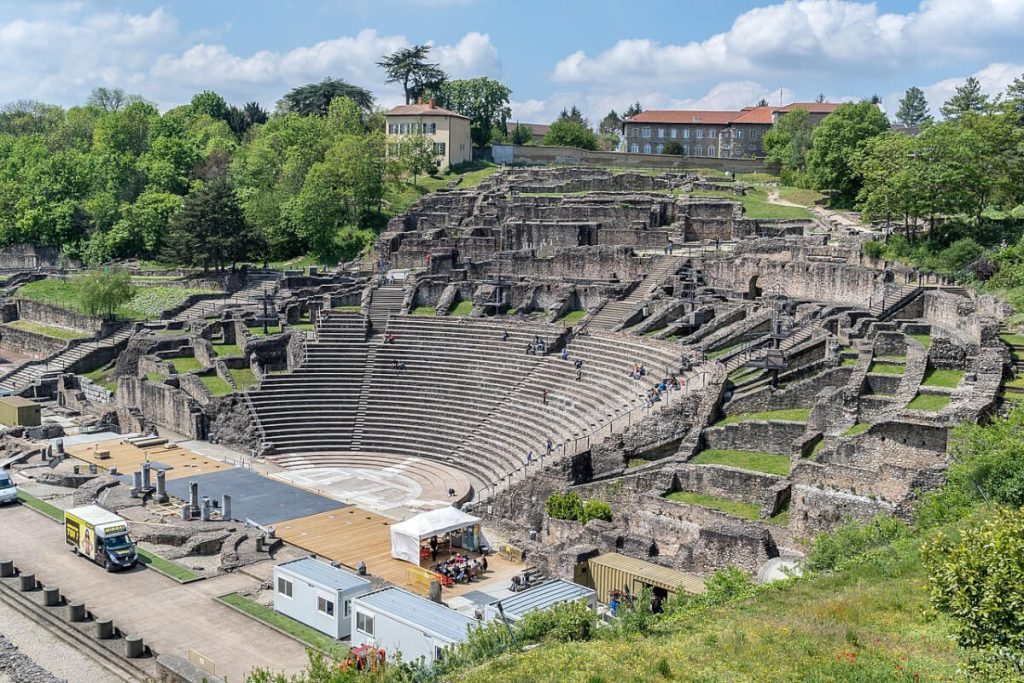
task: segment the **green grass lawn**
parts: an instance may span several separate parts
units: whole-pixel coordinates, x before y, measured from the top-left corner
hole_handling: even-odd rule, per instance
[[[314,331],[314,323],[307,321],[303,321],[301,322],[293,323],[289,325],[289,328],[293,330],[306,331]]]
[[[923,386],[932,386],[939,387],[954,388],[958,386],[964,374],[962,370],[948,369],[929,369],[925,374],[922,383]]]
[[[31,321],[18,319],[2,324],[4,326],[27,332],[46,336],[63,340],[70,340],[92,336],[88,333],[64,328],[36,323]]]
[[[811,213],[807,208],[785,206],[774,204],[767,201],[767,189],[762,187],[749,188],[746,194],[741,196],[719,192],[700,191],[691,193],[691,196],[714,197],[739,201],[743,206],[745,218],[799,220],[813,218]]]
[[[192,571],[160,556],[152,552],[137,546],[136,548],[139,556],[139,562],[148,568],[158,572],[181,583],[187,583],[201,579],[203,577]]]
[[[738,181],[751,183],[760,182],[780,182],[780,176],[769,173],[759,172],[749,172],[747,173],[736,173],[734,178]]]
[[[843,367],[855,366],[858,362],[858,357],[843,357],[841,360],[840,366]]]
[[[166,375],[159,373],[146,373],[146,379],[152,382],[161,383],[166,379]]]
[[[264,333],[263,325],[259,325],[248,328],[249,332],[255,336],[272,335],[281,333],[282,329],[281,325],[267,325],[267,332]],[[234,354],[239,356],[240,354]]]
[[[204,369],[199,360],[193,357],[185,357],[181,358],[177,358],[169,359],[177,374],[184,374],[194,372],[198,372]]]
[[[223,396],[234,393],[234,389],[226,382],[217,375],[200,376],[200,381],[204,384],[212,396]]]
[[[809,207],[817,204],[825,199],[824,195],[816,191],[807,189],[785,186],[778,189],[780,199]]]
[[[650,463],[651,461],[646,459],[640,458],[632,458],[628,460],[626,465],[627,469],[631,469],[645,465]]]
[[[24,504],[42,513],[63,524],[64,520],[64,514],[61,509],[34,496],[28,493],[23,490],[19,490],[17,494],[18,499]]]
[[[879,356],[874,356],[874,360],[878,361],[887,362],[906,363],[906,356],[892,355],[877,355]]]
[[[473,303],[470,301],[460,301],[454,308],[450,309],[448,315],[455,317],[464,317],[469,315],[473,308]]]
[[[867,683],[964,680],[957,670],[957,651],[944,618],[934,616],[929,609],[925,567],[917,548],[921,542],[916,540],[876,551],[871,561],[857,562],[844,569],[785,585],[775,585],[746,600],[665,620],[648,636],[597,638],[588,642],[547,643],[515,656],[497,657],[458,676],[459,683],[562,683],[571,670],[572,680],[590,683],[613,683],[619,681],[698,681],[702,683]],[[669,678],[659,673],[657,665],[663,659],[670,664]]]
[[[428,317],[432,317],[436,315],[436,309],[433,307],[417,307],[412,310],[411,315],[415,316]]]
[[[218,293],[214,290],[195,288],[163,286],[141,286],[136,288],[136,295],[125,305],[115,311],[118,315],[131,320],[140,320],[159,317],[160,312],[182,304],[190,295]],[[82,288],[74,279],[66,281],[54,279],[45,279],[22,285],[15,293],[15,297],[27,299],[53,305],[83,314],[90,314],[82,301]]]
[[[738,342],[731,345],[712,351],[706,352],[706,357],[711,360],[719,358],[732,351],[741,347],[744,342]]]
[[[233,368],[228,370],[236,385],[240,391],[244,391],[256,385],[256,377],[252,370],[247,368]]]
[[[905,371],[905,366],[895,364],[880,362],[873,362],[869,368],[868,372],[877,374],[896,375],[903,375]]]
[[[242,346],[237,344],[230,344],[214,343],[212,345],[215,355],[219,357],[235,357],[242,356],[243,352]]]
[[[361,312],[361,305],[355,304],[353,305],[342,305],[334,307],[330,310],[345,312]]]
[[[907,335],[919,342],[923,346],[925,350],[929,349],[931,345],[932,339],[931,335],[925,334],[914,334],[910,335]]]
[[[567,326],[571,326],[576,324],[586,316],[587,311],[583,310],[571,310],[556,321]]]
[[[938,411],[946,407],[950,402],[950,397],[945,395],[919,394],[905,406],[909,409],[928,411]]]
[[[652,337],[660,333],[666,329],[664,326],[643,332],[642,336]]]
[[[116,391],[117,383],[112,377],[111,374],[115,368],[111,365],[107,365],[87,373],[82,374],[81,376],[89,379],[112,392]]]
[[[780,420],[802,422],[806,422],[810,413],[810,408],[794,408],[769,411],[742,413],[727,416],[722,420],[712,426],[721,426],[757,420]]]
[[[788,475],[790,470],[790,457],[785,455],[762,452],[730,450],[708,449],[697,454],[690,462],[694,464],[722,465],[782,476]]]
[[[1000,339],[1010,346],[1015,346],[1024,347],[1024,336],[1017,334],[1005,333],[1007,334],[1000,334]]]
[[[1020,388],[1024,388],[1024,374],[1023,374],[1005,382],[1005,387]]]
[[[870,423],[858,423],[843,432],[841,436],[845,437],[854,436],[861,433],[865,432],[871,427]]]
[[[743,519],[760,520],[760,505],[758,505],[704,494],[682,491],[667,494],[666,498],[675,502],[697,505],[721,511]]]
[[[348,653],[348,645],[287,616],[236,593],[232,593],[218,598],[218,600],[239,610],[258,621],[280,630],[311,647],[337,657],[345,657]]]

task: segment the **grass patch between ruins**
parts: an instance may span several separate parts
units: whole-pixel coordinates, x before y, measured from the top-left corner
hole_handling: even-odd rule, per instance
[[[232,593],[216,598],[221,602],[313,648],[341,658],[348,654],[348,647],[346,643],[339,642],[320,632],[270,608],[262,605],[237,593]]]
[[[788,475],[790,470],[790,456],[764,452],[712,449],[708,449],[697,454],[690,462],[694,464],[709,465],[721,465],[782,476]]]
[[[212,396],[224,396],[233,393],[234,389],[226,382],[217,375],[210,375],[208,376],[201,376],[200,379]]]
[[[666,494],[666,498],[675,502],[710,508],[741,518],[751,520],[760,520],[760,509],[759,505],[698,493],[682,491]]]
[[[247,368],[233,368],[228,370],[239,391],[245,391],[256,385],[256,377],[253,371]]]
[[[736,349],[740,348],[743,344],[743,341],[712,351],[706,353],[706,357],[711,360],[719,358]]]
[[[810,408],[794,408],[792,409],[783,409],[768,411],[741,413],[727,416],[723,419],[713,425],[717,427],[746,422],[760,420],[779,420],[801,422],[806,422],[810,413]]]
[[[242,346],[237,344],[227,344],[213,343],[213,348],[215,355],[219,357],[233,357],[242,356]]]
[[[1000,334],[1000,339],[1009,346],[1014,347],[1024,347],[1024,336],[1016,334],[1005,333],[1007,334]]]
[[[761,187],[747,188],[746,194],[742,196],[715,191],[699,191],[691,193],[691,196],[719,198],[733,200],[741,203],[744,211],[744,218],[760,219],[805,220],[812,218],[811,212],[803,207],[793,207],[770,203],[767,198],[767,190]]]
[[[870,423],[858,423],[843,432],[841,436],[846,437],[854,436],[865,432],[871,427]]]
[[[584,318],[587,312],[584,310],[570,310],[557,321],[567,326],[571,326],[579,322],[583,318]]]
[[[249,331],[252,335],[257,336],[272,335],[281,333],[282,329],[281,325],[268,325],[266,333],[264,333],[264,329],[262,325],[257,325],[249,328]]]
[[[199,580],[204,577],[192,571],[143,548],[135,546],[139,557],[139,563],[180,583],[187,583]]]
[[[30,333],[46,336],[63,340],[70,340],[92,336],[86,332],[48,325],[38,323],[26,320],[19,319],[4,323],[4,326]]]
[[[963,376],[963,371],[954,369],[929,369],[925,374],[922,383],[923,386],[954,388],[958,386]]]
[[[945,395],[925,394],[919,394],[907,404],[906,408],[915,410],[930,411],[939,411],[946,407],[950,402],[950,397]]]
[[[115,370],[112,364],[96,369],[90,372],[81,374],[81,376],[86,378],[101,386],[109,391],[113,393],[117,387],[117,382],[113,378],[111,373]]]
[[[116,310],[117,315],[132,320],[158,318],[163,311],[180,306],[188,297],[198,294],[215,294],[220,292],[208,289],[168,286],[143,286],[136,288],[136,294],[128,303]],[[90,314],[83,302],[83,291],[80,283],[73,279],[66,281],[48,278],[23,285],[16,291],[15,297],[26,299],[55,306],[85,315]]]
[[[331,310],[343,312],[355,312],[357,313],[361,311],[361,306],[357,304],[353,305],[342,305],[333,307]]]
[[[204,369],[199,360],[193,357],[184,357],[182,358],[175,358],[169,359],[177,374],[184,374],[198,372]]]
[[[428,317],[432,317],[436,315],[436,309],[433,307],[422,306],[424,307],[416,307],[411,311],[411,315],[415,316]]]
[[[785,186],[778,189],[778,194],[780,199],[809,207],[818,204],[824,200],[825,196],[819,192],[812,190],[801,188]]]
[[[873,362],[869,368],[868,372],[870,373],[890,375],[903,375],[905,371],[905,366],[895,364],[880,362]]]
[[[855,366],[858,362],[858,357],[843,357],[841,360],[840,366],[843,367]]]
[[[640,458],[632,458],[627,461],[626,466],[627,469],[631,469],[643,466],[648,464],[652,461],[646,459]]]
[[[460,301],[449,311],[448,315],[455,317],[464,317],[469,315],[473,308],[473,303],[470,301]]]
[[[912,334],[907,336],[909,336],[919,342],[926,351],[930,348],[932,341],[931,335],[927,334]]]

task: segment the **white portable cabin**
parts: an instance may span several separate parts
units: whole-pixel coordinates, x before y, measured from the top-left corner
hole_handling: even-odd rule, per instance
[[[523,618],[530,611],[548,609],[560,603],[584,600],[590,610],[597,610],[597,595],[595,590],[563,579],[556,579],[533,587],[504,599],[487,604],[484,609],[484,619],[488,621],[498,618],[501,611],[509,622],[516,622]],[[498,606],[500,602],[501,608],[500,612]]]
[[[312,558],[302,558],[274,566],[274,607],[276,611],[337,639],[349,637],[351,620],[351,600],[370,591],[370,582],[366,579]]]
[[[480,624],[477,620],[402,589],[391,587],[359,596],[353,600],[351,635],[351,646],[371,645],[384,649],[389,658],[401,653],[402,660],[409,662],[423,657],[428,664],[443,658],[443,649],[466,639],[470,628]]]

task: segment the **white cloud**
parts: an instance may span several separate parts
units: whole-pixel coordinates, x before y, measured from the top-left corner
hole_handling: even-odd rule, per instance
[[[576,51],[557,63],[551,75],[556,82],[613,86],[625,81],[671,85],[744,76],[787,76],[791,79],[802,75],[827,73],[834,78],[845,73],[890,73],[913,66],[949,64],[966,57],[981,58],[998,54],[1000,50],[1018,50],[1020,33],[1024,30],[1024,0],[923,0],[916,13],[900,14],[880,14],[875,3],[860,3],[847,0],[788,0],[783,3],[753,9],[738,16],[729,30],[702,41],[679,45],[665,45],[646,39],[621,40],[595,57]]]
[[[285,51],[262,50],[246,55],[234,53],[227,45],[211,42],[198,42],[197,34],[183,35],[175,18],[160,8],[147,15],[115,12],[90,13],[78,4],[66,4],[34,18],[0,22],[0,61],[7,76],[0,81],[0,102],[27,97],[65,104],[80,103],[96,85],[120,87],[143,95],[165,108],[188,101],[197,90],[214,89],[233,102],[256,99],[271,107],[282,94],[294,86],[328,77],[342,78],[373,91],[382,105],[396,104],[402,99],[398,86],[385,84],[383,73],[376,64],[382,56],[412,43],[403,35],[382,35],[373,28]],[[433,56],[454,78],[501,74],[500,58],[488,34],[469,32],[454,44],[435,45]]]

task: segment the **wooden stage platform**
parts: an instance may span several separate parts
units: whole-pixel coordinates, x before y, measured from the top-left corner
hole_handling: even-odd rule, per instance
[[[129,475],[140,468],[144,461],[157,462],[168,467],[165,477],[169,480],[232,469],[231,465],[216,460],[212,460],[173,444],[167,444],[143,449],[128,443],[122,443],[119,438],[102,442],[67,446],[66,453],[86,463],[93,463],[105,471],[115,466],[119,474]],[[109,451],[109,457],[97,458],[96,452]]]
[[[428,594],[430,576],[428,571],[391,556],[390,526],[397,521],[354,507],[350,507],[282,522],[275,526],[277,535],[286,542],[322,557],[339,562],[353,570],[361,561],[365,562],[369,574],[422,595]],[[526,567],[494,555],[488,555],[488,572],[480,579],[468,584],[458,584],[443,591],[444,596],[451,597],[490,587],[507,587],[513,575],[520,573]],[[468,553],[475,558],[477,553]]]

